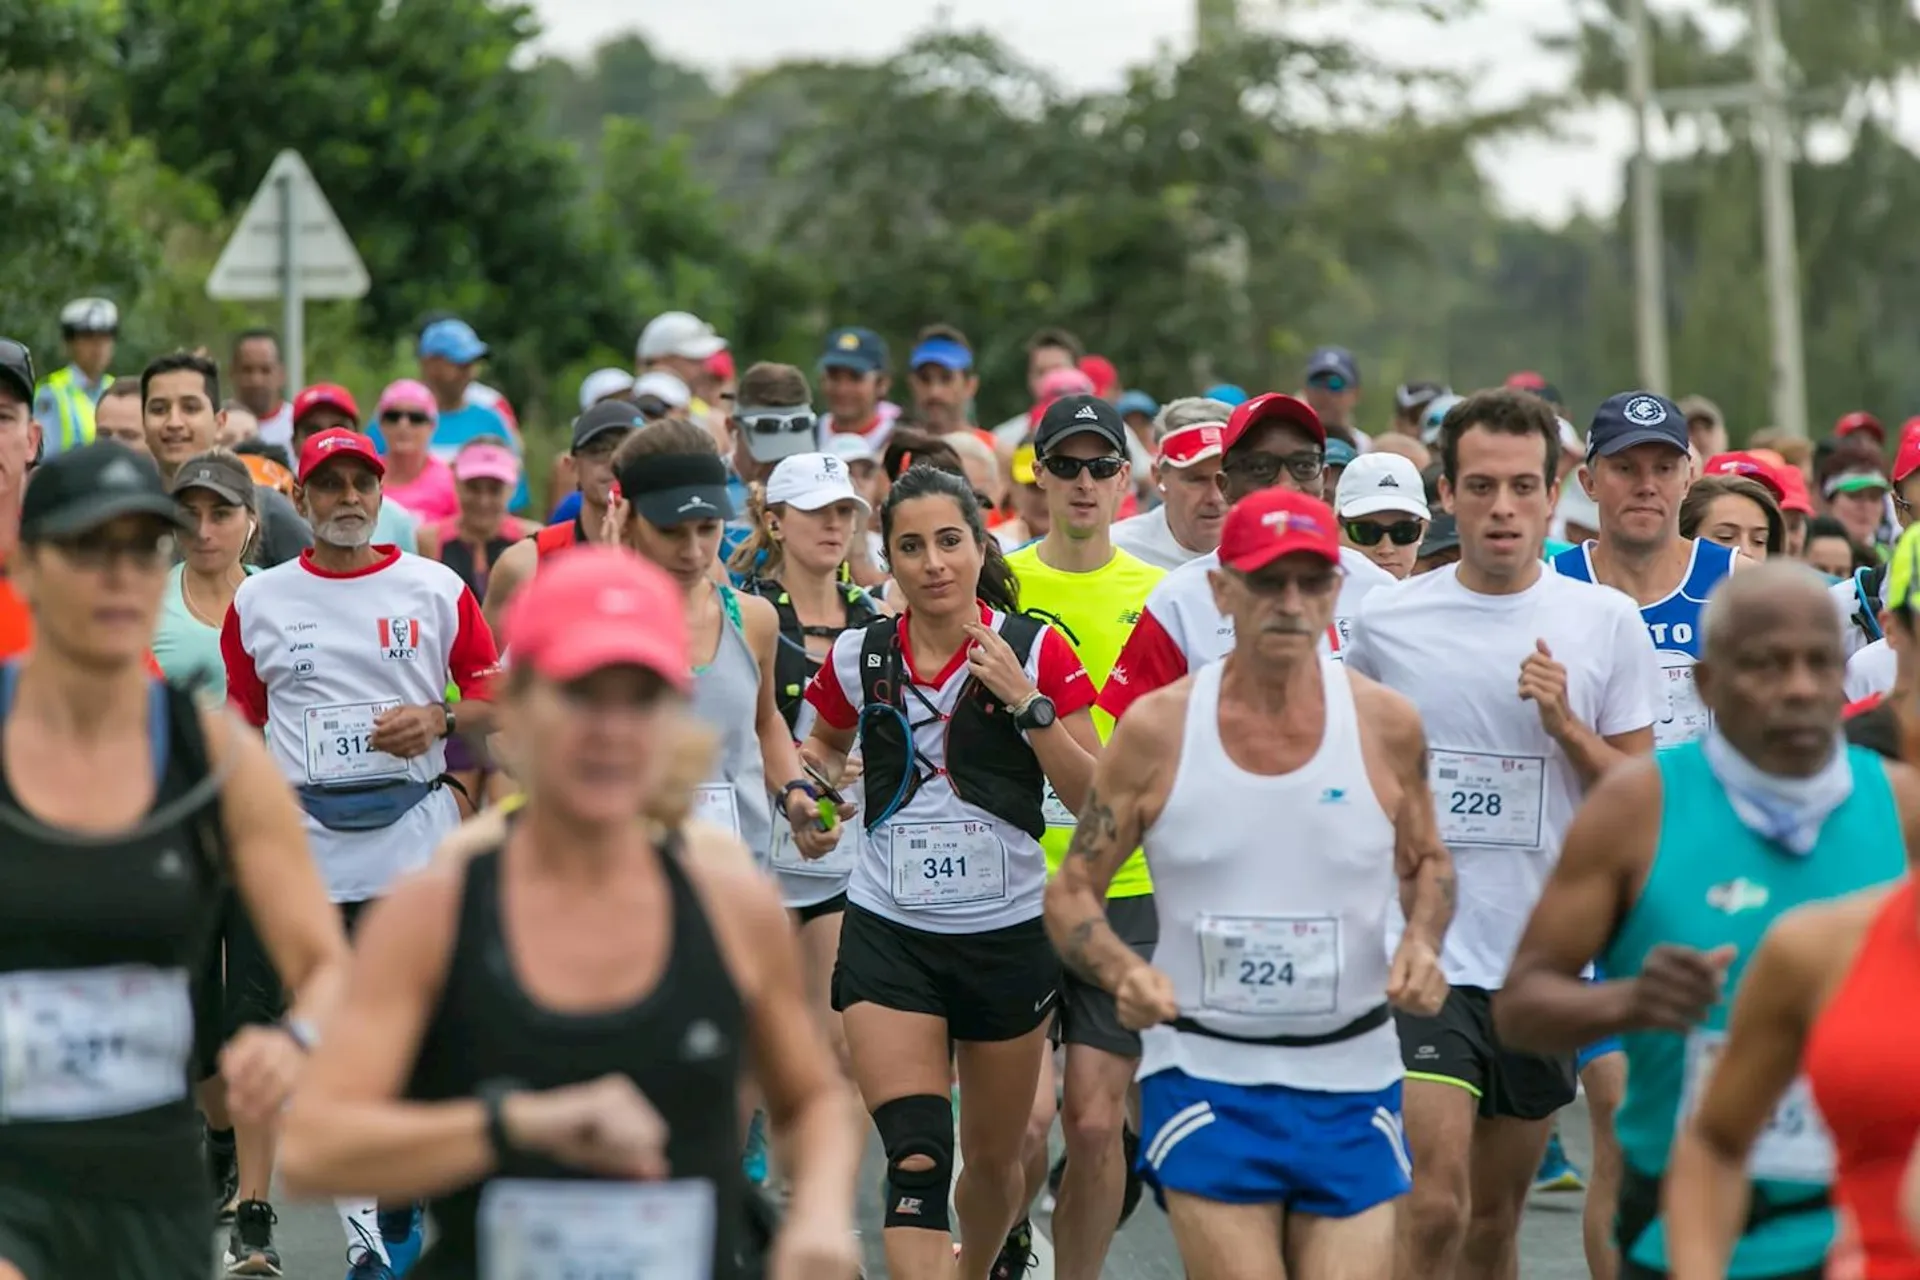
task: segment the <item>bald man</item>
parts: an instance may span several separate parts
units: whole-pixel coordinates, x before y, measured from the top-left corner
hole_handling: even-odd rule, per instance
[[[1695,671],[1697,690],[1713,716],[1706,738],[1619,764],[1588,793],[1519,946],[1493,1014],[1502,1043],[1549,1053],[1623,1034],[1628,1062],[1627,1093],[1615,1120],[1626,1163],[1616,1222],[1621,1280],[1648,1280],[1668,1274],[1664,1232],[1657,1228],[1661,1182],[1675,1129],[1705,1083],[1743,967],[1773,918],[1804,903],[1846,895],[1899,877],[1908,858],[1904,824],[1920,811],[1920,774],[1840,739],[1844,661],[1841,630],[1821,577],[1797,562],[1773,561],[1725,579],[1704,611],[1705,647]],[[1733,1274],[1760,1280],[1817,1280],[1832,1232],[1826,1190],[1833,1154],[1808,1095],[1794,1089],[1756,1152],[1755,1213],[1734,1255]],[[1611,980],[1583,982],[1582,969],[1596,960]]]

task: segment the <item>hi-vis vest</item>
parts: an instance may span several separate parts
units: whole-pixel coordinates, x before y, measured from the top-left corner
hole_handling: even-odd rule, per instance
[[[94,397],[82,385],[73,366],[68,365],[52,373],[41,385],[41,389],[52,394],[58,415],[58,436],[49,453],[68,450],[93,442],[96,435]],[[102,378],[100,389],[102,393],[114,380],[110,374]]]

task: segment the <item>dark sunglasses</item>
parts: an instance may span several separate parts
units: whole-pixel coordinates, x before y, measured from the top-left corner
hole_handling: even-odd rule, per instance
[[[395,424],[404,422],[416,425],[425,425],[431,421],[430,416],[422,412],[407,410],[388,410],[381,415],[381,422]]]
[[[110,535],[103,530],[93,530],[73,538],[56,540],[54,544],[65,558],[77,567],[92,571],[103,570],[116,561],[124,561],[140,571],[150,569],[171,561],[176,539],[170,532],[150,536],[118,537]]]
[[[1223,466],[1223,472],[1246,476],[1260,486],[1268,486],[1275,482],[1283,468],[1298,482],[1307,483],[1319,478],[1325,468],[1325,456],[1323,452],[1311,451],[1282,455],[1261,451],[1228,456]]]
[[[1372,547],[1378,545],[1383,537],[1390,540],[1395,546],[1409,546],[1420,542],[1424,535],[1420,520],[1397,521],[1391,524],[1382,524],[1357,520],[1344,523],[1344,527],[1349,540],[1359,547]]]
[[[1106,456],[1087,459],[1055,455],[1040,460],[1040,465],[1051,475],[1063,481],[1073,481],[1084,471],[1097,481],[1110,480],[1119,474],[1126,460],[1117,457]]]

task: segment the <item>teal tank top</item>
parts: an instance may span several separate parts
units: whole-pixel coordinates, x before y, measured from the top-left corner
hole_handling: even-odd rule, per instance
[[[1656,1179],[1664,1174],[1688,1083],[1689,1059],[1724,1035],[1733,993],[1768,927],[1783,913],[1809,903],[1854,893],[1899,878],[1906,870],[1905,836],[1880,757],[1869,749],[1847,746],[1854,782],[1852,794],[1827,820],[1811,853],[1800,857],[1752,832],[1736,815],[1698,742],[1659,751],[1662,817],[1656,854],[1645,888],[1598,961],[1611,976],[1637,975],[1649,950],[1666,942],[1706,951],[1728,944],[1736,948],[1724,999],[1691,1037],[1665,1032],[1632,1032],[1621,1036],[1628,1061],[1626,1092],[1615,1121],[1628,1171]],[[1815,1266],[1824,1258],[1832,1237],[1832,1216],[1823,1211],[1770,1216],[1737,1243],[1729,1277],[1773,1276]],[[1777,1204],[1818,1197],[1825,1183],[1755,1181],[1756,1196]],[[1628,1254],[1640,1265],[1665,1271],[1664,1231],[1657,1221],[1633,1243]]]

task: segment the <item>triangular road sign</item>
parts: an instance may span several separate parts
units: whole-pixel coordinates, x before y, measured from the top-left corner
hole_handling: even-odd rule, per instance
[[[207,294],[215,299],[260,300],[282,296],[287,202],[292,202],[297,290],[305,299],[362,298],[371,285],[364,265],[301,155],[291,149],[280,152],[224,249],[207,283]]]

